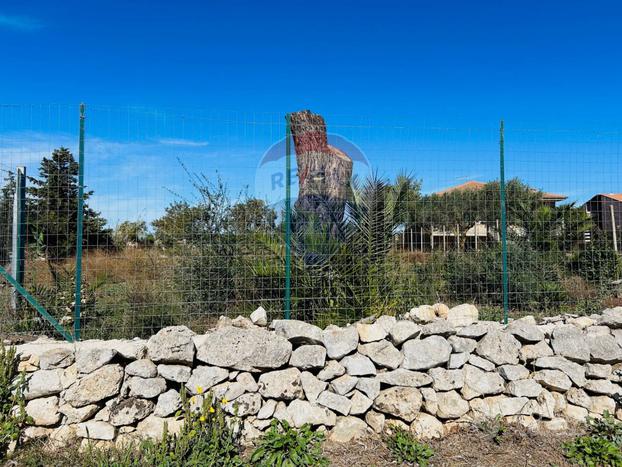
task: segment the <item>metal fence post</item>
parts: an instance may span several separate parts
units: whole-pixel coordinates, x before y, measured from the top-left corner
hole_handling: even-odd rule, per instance
[[[284,319],[290,319],[291,315],[291,119],[289,113],[286,116],[286,167],[285,182],[286,186],[285,209],[285,284],[284,307]]]
[[[84,143],[85,121],[85,105],[80,103],[79,140],[79,157],[78,188],[77,213],[76,242],[76,246],[75,289],[74,322],[73,336],[75,341],[79,341],[81,332],[81,289],[82,267],[83,233],[84,197]]]
[[[500,153],[500,198],[501,220],[502,261],[503,300],[504,320],[504,324],[508,324],[509,304],[509,291],[508,268],[507,245],[507,227],[505,179],[504,142],[504,121],[500,120],[500,139],[499,143]]]
[[[26,222],[24,214],[25,212],[25,199],[26,167],[17,167],[15,178],[15,188],[13,208],[12,243],[11,268],[12,273],[17,283],[23,286],[24,280],[25,258],[25,232]],[[13,310],[17,311],[19,304],[21,295],[15,287],[11,297],[11,305]]]

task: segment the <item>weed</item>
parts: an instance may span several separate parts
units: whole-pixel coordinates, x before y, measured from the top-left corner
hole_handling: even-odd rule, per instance
[[[387,445],[396,460],[401,463],[405,462],[412,465],[417,465],[421,467],[426,467],[430,458],[434,455],[433,449],[428,445],[420,442],[408,431],[399,427],[395,427],[391,434],[384,439]]]

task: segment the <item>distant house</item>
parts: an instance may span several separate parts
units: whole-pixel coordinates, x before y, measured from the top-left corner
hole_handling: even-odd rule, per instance
[[[477,250],[479,246],[491,241],[499,241],[499,220],[478,221],[465,232],[460,233],[455,226],[431,226],[428,230],[421,226],[416,229],[409,229],[400,233],[401,238],[396,238],[396,243],[401,245],[403,249],[433,250],[440,249],[444,250],[453,249],[462,244],[465,248]],[[440,196],[450,193],[474,190],[482,190],[487,184],[483,182],[471,180],[464,183],[441,190],[433,193]],[[533,192],[541,192],[541,201],[543,205],[555,207],[557,203],[566,200],[568,196],[533,189]],[[516,231],[518,227],[509,225],[507,229]]]
[[[592,218],[599,229],[609,234],[615,234],[616,238],[616,247],[618,247],[622,238],[621,232],[622,230],[622,193],[609,193],[607,194],[598,194],[594,196],[588,201],[584,205],[585,210]]]

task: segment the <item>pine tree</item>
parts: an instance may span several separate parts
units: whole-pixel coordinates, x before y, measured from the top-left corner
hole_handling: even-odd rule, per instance
[[[62,147],[53,151],[51,158],[43,158],[40,166],[38,179],[34,178],[29,179],[33,186],[28,188],[29,200],[29,227],[36,240],[44,250],[46,258],[50,261],[57,261],[72,256],[76,249],[77,207],[79,189],[78,182],[78,165],[69,149]],[[97,212],[88,207],[85,201],[84,208],[84,227],[83,232],[84,246],[89,247],[108,246],[112,244],[110,230],[105,228],[106,220]],[[84,192],[84,201],[88,200],[94,191]]]
[[[11,250],[12,232],[12,225],[13,207],[15,187],[14,173],[9,172],[5,179],[5,183],[0,191],[0,265],[3,265],[9,262]]]

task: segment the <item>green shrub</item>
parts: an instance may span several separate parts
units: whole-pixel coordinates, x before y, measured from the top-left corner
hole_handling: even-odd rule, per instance
[[[622,466],[622,454],[618,446],[607,439],[593,436],[583,436],[577,438],[571,442],[563,444],[564,454],[569,460],[578,464],[590,467],[603,466],[613,466],[617,467]]]
[[[415,464],[421,467],[426,467],[430,458],[434,455],[433,449],[428,445],[420,442],[408,431],[395,426],[391,435],[388,435],[385,439],[386,444],[394,457],[398,462],[403,463]]]
[[[500,444],[503,434],[507,431],[507,427],[501,415],[498,415],[493,418],[483,420],[477,423],[476,424],[477,429],[489,437],[493,441],[497,444]]]
[[[16,351],[14,347],[6,348],[0,341],[0,458],[4,458],[11,443],[19,441],[20,434],[22,429],[29,419],[25,411],[25,404],[24,393],[27,384],[23,373],[18,374],[17,368],[19,361],[16,355]],[[17,407],[16,411],[13,407]]]
[[[590,466],[614,466],[618,467],[622,466],[622,423],[618,422],[608,411],[605,411],[602,418],[598,419],[587,417],[586,422],[589,435],[578,437],[574,441],[563,444],[564,455],[572,461],[581,465]]]
[[[276,466],[328,466],[328,460],[322,455],[321,444],[324,438],[323,433],[314,432],[308,424],[303,425],[299,430],[290,426],[285,420],[273,420],[269,429],[258,442],[258,446],[250,458],[252,465],[269,467]]]

